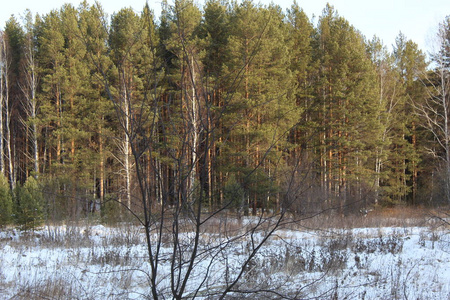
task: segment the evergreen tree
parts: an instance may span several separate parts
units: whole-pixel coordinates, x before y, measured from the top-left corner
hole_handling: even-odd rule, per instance
[[[199,28],[201,20],[201,12],[194,2],[189,0],[181,0],[174,3],[167,15],[167,35],[160,39],[166,50],[171,56],[169,74],[169,84],[167,92],[171,95],[171,101],[168,112],[169,122],[165,122],[166,132],[171,143],[170,147],[174,147],[178,150],[172,157],[172,164],[181,167],[176,172],[180,175],[173,179],[179,188],[176,192],[175,204],[183,206],[189,201],[198,200],[198,196],[203,197],[200,180],[199,161],[205,158],[200,149],[200,142],[201,136],[205,131],[205,113],[208,108],[207,104],[208,100],[205,94],[204,70],[202,66],[204,42],[199,36]]]
[[[111,73],[112,63],[108,53],[107,43],[108,39],[107,24],[103,24],[106,18],[99,3],[90,7],[86,1],[80,6],[79,13],[79,31],[80,37],[86,48],[86,66],[89,70],[89,75],[87,80],[90,84],[86,87],[85,104],[85,113],[83,124],[87,127],[86,131],[91,133],[89,144],[92,148],[93,163],[94,185],[96,189],[95,193],[102,203],[109,188],[106,182],[112,182],[111,177],[115,170],[113,165],[106,163],[113,158],[114,144],[112,140],[117,126],[113,121],[114,107],[104,91],[104,80],[111,77]]]
[[[215,89],[214,93],[222,87],[218,86],[221,82],[223,68],[224,64],[229,58],[230,54],[227,46],[230,33],[230,25],[229,15],[227,11],[227,7],[218,0],[209,0],[205,5],[202,22],[199,30],[199,34],[206,44],[205,49],[205,53],[203,63],[209,82],[209,86]]]
[[[369,42],[328,4],[315,27],[295,1],[285,15],[278,6],[256,4],[250,0],[239,3],[214,0],[206,1],[202,11],[192,0],[179,0],[170,5],[164,0],[160,21],[157,25],[147,4],[140,15],[125,7],[108,19],[99,4],[90,6],[86,0],[76,10],[71,4],[34,19],[28,11],[22,26],[14,17],[8,21],[0,39],[0,169],[13,189],[16,182],[23,182],[31,175],[47,180],[54,193],[79,200],[60,205],[74,216],[93,209],[92,198],[103,200],[108,192],[123,193],[119,198],[131,206],[133,197],[143,196],[149,204],[206,202],[209,208],[226,203],[230,198],[223,189],[241,187],[246,206],[256,213],[257,208],[279,207],[286,174],[295,174],[297,183],[312,187],[305,197],[315,207],[321,204],[319,197],[340,206],[364,199],[384,204],[417,203],[419,188],[436,171],[433,158],[425,153],[430,148],[437,158],[445,156],[426,119],[439,105],[429,100],[444,94],[446,76],[449,55],[445,41],[439,52],[445,67],[443,73],[431,72],[424,82],[425,57],[415,44],[400,33],[391,54],[376,38]],[[136,177],[146,178],[145,187],[138,190]]]
[[[23,186],[17,186],[14,191],[15,201],[15,205],[14,212],[17,224],[21,226],[23,230],[33,229],[39,226],[44,222],[45,216],[44,200],[42,195],[41,188],[38,183],[33,177],[29,177]]]
[[[14,189],[18,176],[16,167],[19,163],[18,154],[15,150],[15,144],[14,133],[20,133],[20,122],[22,110],[21,102],[22,94],[21,90],[22,78],[20,68],[23,53],[22,48],[24,37],[23,29],[13,15],[7,22],[5,27],[4,48],[4,54],[6,65],[4,66],[3,81],[4,85],[3,106],[2,111],[5,117],[1,116],[4,124],[2,135],[3,135],[5,144],[3,149],[6,160],[6,168],[11,189]]]
[[[417,45],[400,33],[397,38],[393,53],[396,69],[399,75],[401,84],[403,88],[398,94],[398,98],[400,109],[396,116],[398,119],[396,131],[397,138],[391,147],[394,147],[393,156],[389,159],[393,173],[389,180],[393,181],[388,185],[392,185],[397,192],[393,194],[392,202],[404,202],[409,199],[414,204],[417,191],[417,180],[419,164],[418,124],[418,118],[415,113],[414,106],[422,102],[425,97],[425,89],[422,83],[417,79],[425,74],[426,64],[424,54],[419,50]]]
[[[302,202],[296,205],[302,205],[305,210],[306,201],[314,206],[317,205],[314,193],[315,188],[305,189],[304,186],[315,187],[321,183],[316,178],[321,175],[319,165],[315,165],[316,161],[321,161],[315,158],[315,143],[317,143],[317,118],[314,117],[317,113],[318,106],[314,96],[314,80],[317,68],[313,59],[313,39],[315,31],[305,12],[299,6],[296,1],[287,12],[287,18],[286,22],[289,29],[288,36],[288,41],[290,56],[290,70],[294,76],[295,90],[295,100],[299,114],[296,118],[297,124],[290,134],[289,140],[293,145],[292,149],[289,149],[289,159],[288,164],[293,170],[291,174],[295,175],[296,184],[303,185],[296,188],[303,191]]]
[[[85,197],[93,194],[92,190],[96,183],[94,176],[98,160],[97,151],[93,142],[96,130],[98,129],[95,125],[96,118],[90,112],[97,107],[96,103],[102,99],[89,99],[92,95],[96,95],[96,91],[92,91],[91,69],[87,57],[87,47],[81,38],[79,23],[79,12],[70,5],[64,5],[60,12],[65,43],[64,48],[64,67],[65,72],[61,88],[62,95],[61,134],[63,151],[59,167],[63,173],[58,176],[66,181],[65,193],[72,199],[71,212],[73,217],[81,211],[90,211],[90,205],[91,197]]]
[[[142,16],[138,16],[130,9],[123,9],[113,16],[109,38],[109,45],[111,49],[111,59],[114,65],[114,77],[110,96],[113,101],[114,107],[119,116],[120,128],[122,128],[125,134],[121,147],[122,157],[121,163],[123,167],[125,183],[125,198],[129,208],[131,204],[132,188],[132,171],[136,160],[147,159],[143,157],[151,140],[150,136],[154,134],[154,128],[158,113],[156,104],[159,91],[158,76],[159,63],[155,56],[158,43],[154,26],[153,17],[147,6]],[[147,174],[149,170],[139,169],[139,176]],[[141,167],[136,165],[134,167]]]
[[[63,101],[62,86],[66,73],[64,66],[64,49],[65,43],[63,26],[60,13],[54,9],[44,17],[42,26],[39,33],[39,62],[43,71],[41,87],[42,91],[42,99],[40,121],[43,128],[43,134],[42,138],[44,143],[43,171],[49,175],[57,174],[55,166],[62,162],[63,146],[62,130],[63,126],[63,114],[64,110]]]
[[[319,31],[316,50],[319,54],[320,71],[317,94],[317,98],[320,102],[321,110],[318,115],[318,123],[321,128],[321,138],[320,143],[321,151],[322,183],[328,195],[338,197],[340,207],[349,199],[358,201],[367,198],[367,188],[373,187],[377,147],[381,137],[382,128],[378,117],[381,110],[374,67],[367,54],[364,39],[346,20],[338,16],[333,7],[327,6],[319,22]]]
[[[401,140],[404,140],[403,136],[398,136],[398,128],[403,121],[403,117],[401,111],[404,98],[399,97],[404,88],[399,75],[395,68],[393,57],[382,44],[378,38],[374,37],[368,44],[368,52],[376,68],[379,88],[379,102],[382,109],[379,116],[382,128],[381,140],[377,147],[377,153],[375,165],[375,170],[376,176],[374,188],[375,188],[375,204],[385,204],[391,202],[401,191],[403,185],[394,184],[396,175],[391,166],[391,162],[395,160],[394,156],[396,155],[395,144],[399,144]]]
[[[162,84],[165,73],[162,60],[158,52],[160,46],[160,42],[153,14],[147,3],[141,15],[142,31],[143,62],[140,68],[141,75],[143,82],[143,95],[146,105],[140,110],[144,116],[142,124],[144,134],[143,135],[144,145],[149,148],[146,154],[145,161],[146,168],[141,172],[148,178],[147,183],[151,182],[154,184],[146,189],[148,192],[148,200],[152,205],[163,204],[163,190],[164,178],[162,177],[161,156],[161,143],[162,105]]]
[[[202,61],[204,77],[204,88],[208,103],[208,112],[205,116],[207,125],[206,131],[210,136],[209,140],[211,144],[207,147],[201,146],[203,148],[210,148],[205,152],[208,168],[206,175],[204,188],[209,199],[215,198],[219,203],[223,203],[224,195],[222,186],[224,175],[220,167],[221,150],[219,146],[224,137],[223,124],[220,120],[223,115],[223,109],[231,93],[227,95],[225,83],[224,66],[230,56],[228,44],[228,40],[230,36],[230,17],[226,4],[215,0],[206,2],[204,9],[203,18],[199,30],[199,35],[205,44],[205,53]]]
[[[40,171],[40,157],[38,140],[39,136],[38,120],[37,119],[39,107],[38,93],[39,85],[38,87],[40,73],[37,58],[37,47],[38,47],[36,35],[37,33],[38,19],[34,20],[31,12],[27,11],[25,18],[25,32],[23,50],[23,62],[22,66],[23,78],[23,83],[22,90],[25,98],[23,103],[25,115],[23,122],[26,128],[27,136],[30,145],[26,152],[31,159],[32,167],[30,165],[27,169],[27,178],[28,176],[28,168],[31,168],[33,175],[37,178]]]
[[[7,225],[8,225],[12,222],[13,218],[13,204],[12,197],[10,189],[7,178],[2,174],[0,174],[0,227]]]
[[[289,66],[288,29],[283,21],[284,17],[279,8],[275,6],[263,7],[254,5],[251,1],[245,1],[241,4],[233,6],[231,17],[232,30],[229,40],[230,58],[226,65],[227,76],[231,79],[227,88],[234,93],[227,104],[226,117],[224,121],[230,136],[228,144],[224,149],[225,157],[232,160],[224,164],[233,167],[227,171],[237,172],[237,176],[246,190],[248,198],[248,203],[252,208],[252,213],[256,213],[257,206],[264,208],[266,202],[278,202],[275,186],[277,182],[275,179],[285,166],[282,158],[282,152],[275,149],[285,149],[290,146],[286,143],[288,133],[296,121],[296,108],[294,94],[294,76],[285,66]],[[251,170],[258,166],[263,167],[256,173]]]

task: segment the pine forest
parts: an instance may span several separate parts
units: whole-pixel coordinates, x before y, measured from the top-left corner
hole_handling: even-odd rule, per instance
[[[0,34],[0,224],[19,224],[27,228],[46,221],[76,220],[93,214],[110,219],[124,218],[125,211],[130,211],[146,225],[157,215],[170,209],[186,215],[207,212],[232,212],[239,216],[285,213],[299,215],[325,211],[347,217],[375,207],[411,206],[416,207],[449,205],[450,199],[450,16],[443,20],[436,35],[439,42],[437,53],[427,57],[414,41],[399,33],[391,50],[376,37],[366,38],[329,4],[315,21],[311,20],[295,1],[285,13],[278,5],[264,5],[248,0],[242,2],[209,0],[200,7],[193,0],[177,0],[170,4],[164,0],[159,18],[145,5],[140,13],[126,7],[108,17],[98,2],[93,6],[84,1],[77,7],[67,4],[44,15],[35,15],[29,10],[22,18],[10,17]]]

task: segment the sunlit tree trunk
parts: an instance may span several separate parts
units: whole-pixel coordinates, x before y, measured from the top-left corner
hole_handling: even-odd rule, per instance
[[[99,193],[100,203],[104,204],[103,203],[104,199],[105,185],[104,187],[105,181],[105,163],[103,145],[102,127],[100,125],[99,128],[99,158],[100,160],[99,165],[100,163],[99,170],[99,185],[98,190],[99,188]]]
[[[437,146],[428,148],[429,152],[441,160],[444,169],[445,179],[444,178],[447,202],[450,203],[450,17],[448,17],[440,25],[437,37],[439,52],[433,55],[433,60],[436,66],[433,72],[429,74],[427,80],[423,82],[428,88],[428,97],[421,105],[420,103],[415,105],[416,110],[423,121],[425,127],[432,135]]]
[[[187,106],[189,111],[188,112],[189,117],[190,125],[191,144],[189,145],[190,149],[191,163],[192,169],[190,173],[189,185],[188,192],[189,200],[194,196],[194,191],[196,183],[196,177],[198,173],[197,164],[197,154],[199,141],[199,122],[198,118],[199,110],[199,100],[197,96],[197,92],[196,87],[200,86],[196,82],[197,78],[196,71],[196,63],[192,54],[191,55],[190,59],[188,58],[190,66],[189,65],[191,80],[191,95],[187,101],[190,102]]]
[[[438,80],[429,79],[427,85],[430,86],[428,99],[426,100],[424,104],[416,106],[417,111],[424,121],[424,125],[432,135],[438,146],[437,149],[433,148],[428,148],[429,152],[442,160],[444,166],[446,178],[445,183],[447,201],[450,203],[450,119],[450,98],[449,94],[450,80],[450,75],[444,63],[445,62],[443,57],[437,57],[435,62],[439,64],[433,76]]]
[[[24,79],[25,85],[21,87],[26,100],[26,104],[25,107],[28,118],[28,122],[24,122],[25,124],[30,130],[27,138],[29,139],[32,146],[33,169],[35,178],[37,178],[39,173],[39,161],[38,138],[37,117],[38,107],[38,103],[36,95],[38,86],[38,80],[37,63],[36,58],[33,32],[34,26],[32,22],[32,16],[30,12],[26,15],[26,31],[24,53],[25,62],[23,67],[24,71]]]
[[[8,172],[9,181],[11,189],[15,189],[15,169],[13,168],[13,164],[11,146],[11,132],[10,128],[11,122],[10,95],[10,65],[8,45],[5,36],[3,35],[1,49],[2,54],[0,62],[2,65],[2,92],[1,115],[1,127],[0,125],[1,133],[1,147],[0,153],[2,157],[1,161],[3,172],[6,172],[6,167]],[[5,155],[7,160],[7,165],[5,165],[4,160]],[[3,114],[6,117],[3,121]],[[6,142],[3,148],[3,141]],[[3,153],[5,147],[6,153]],[[3,129],[3,123],[5,127]]]
[[[5,165],[3,149],[4,149],[4,127],[3,112],[4,104],[6,96],[6,88],[5,83],[7,72],[6,73],[7,68],[6,51],[6,43],[5,39],[4,34],[0,32],[0,72],[0,170],[1,174],[5,175]]]
[[[16,182],[15,170],[13,164],[12,148],[11,133],[11,117],[10,96],[9,98],[10,90],[10,84],[8,76],[8,72],[6,72],[7,76],[5,78],[6,95],[5,100],[5,127],[6,143],[5,145],[6,149],[6,153],[8,164],[8,169],[10,184],[12,191],[15,187],[15,180]]]
[[[130,157],[131,153],[130,148],[130,138],[129,133],[131,132],[130,119],[131,118],[130,111],[130,101],[125,82],[125,78],[123,78],[122,95],[122,102],[124,114],[125,118],[124,119],[125,124],[124,125],[126,131],[124,135],[124,140],[122,145],[123,155],[123,165],[125,173],[125,193],[127,205],[129,207],[131,207],[131,166]]]

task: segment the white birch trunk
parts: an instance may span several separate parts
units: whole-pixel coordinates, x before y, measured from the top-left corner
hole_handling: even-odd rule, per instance
[[[6,67],[6,45],[3,34],[0,37],[0,94],[0,170],[1,174],[5,175],[5,165],[3,149],[4,149],[4,130],[3,123],[4,125],[3,114],[4,101],[5,89],[5,85]]]
[[[36,62],[35,55],[33,49],[32,41],[29,38],[26,42],[25,57],[25,78],[26,86],[22,87],[21,88],[26,100],[26,111],[28,118],[31,118],[31,126],[28,122],[23,122],[25,126],[29,128],[31,132],[27,138],[31,141],[33,152],[32,154],[33,160],[34,177],[37,178],[39,173],[39,162],[38,139],[38,131],[36,122],[38,106],[36,95],[38,78],[37,80]]]
[[[123,144],[124,160],[125,175],[126,187],[126,197],[127,205],[130,209],[131,205],[131,177],[130,154],[131,154],[130,147],[130,141],[129,134],[131,130],[130,125],[130,103],[128,97],[127,90],[124,81],[123,86],[123,106],[125,117],[125,130],[126,128],[125,136]]]
[[[450,84],[450,71],[447,64],[445,55],[450,55],[450,53],[444,53],[442,51],[435,56],[435,62],[437,65],[435,74],[439,80],[439,84],[435,84],[432,80],[428,80],[429,92],[428,97],[422,105],[415,106],[416,110],[419,115],[423,119],[424,125],[433,136],[440,148],[439,150],[432,148],[428,149],[431,154],[441,159],[444,164],[446,197],[447,202],[450,203],[450,118],[449,114],[450,100],[450,96],[448,91]],[[446,35],[448,34],[442,24],[438,36],[441,47],[447,44],[447,40]]]
[[[1,66],[1,75],[2,79],[1,86],[1,98],[0,123],[1,147],[0,151],[1,161],[1,165],[2,173],[5,174],[6,168],[4,161],[4,155],[3,151],[4,147],[3,142],[4,140],[6,143],[6,154],[8,161],[9,180],[11,189],[15,188],[15,178],[12,160],[11,149],[11,141],[10,122],[9,99],[9,77],[8,75],[9,71],[8,52],[7,48],[6,41],[2,34],[1,41],[1,50],[0,48],[1,56],[0,62]],[[3,114],[5,114],[5,120],[3,120]],[[5,127],[2,125],[5,124]]]
[[[197,172],[197,154],[199,130],[198,127],[198,101],[196,93],[196,75],[194,59],[195,58],[191,57],[191,78],[192,87],[190,103],[190,107],[191,135],[192,142],[191,149],[191,167],[192,165],[190,176],[189,189],[189,193],[188,198],[191,199],[193,195],[195,187],[195,180]]]
[[[5,68],[4,84],[5,90],[4,104],[5,110],[5,127],[6,133],[5,131],[6,145],[5,143],[6,149],[6,154],[8,161],[8,167],[10,186],[12,190],[15,188],[15,171],[13,167],[12,155],[11,146],[11,132],[10,128],[11,118],[11,114],[9,106],[9,79],[8,77],[9,65],[6,61]]]

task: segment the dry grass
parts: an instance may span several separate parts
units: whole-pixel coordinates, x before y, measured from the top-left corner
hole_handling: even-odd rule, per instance
[[[31,282],[24,284],[20,290],[12,299],[22,300],[55,299],[76,299],[77,296],[72,287],[73,283],[66,282],[63,278],[56,279],[48,279],[42,280],[38,282]]]
[[[445,208],[439,209],[422,207],[398,206],[399,207],[387,208],[377,207],[367,213],[367,215],[362,214],[353,214],[346,216],[341,216],[335,213],[319,213],[311,217],[307,215],[303,216],[291,217],[293,223],[307,228],[314,229],[341,228],[347,229],[352,228],[366,228],[389,227],[408,227],[429,226],[433,227],[442,226],[448,226],[450,221],[450,208]],[[296,223],[295,219],[301,219]]]
[[[255,287],[275,285],[277,276],[289,283],[289,278],[297,276],[297,282],[304,283],[303,279],[314,278],[309,274],[322,273],[331,278],[343,280],[355,271],[346,269],[348,265],[354,265],[361,276],[367,275],[383,286],[392,281],[393,293],[402,293],[400,287],[419,271],[399,260],[399,266],[391,266],[393,272],[382,275],[382,270],[371,265],[370,255],[374,253],[379,255],[388,254],[393,257],[402,253],[404,242],[411,241],[408,233],[402,228],[391,230],[386,233],[381,229],[369,230],[373,236],[361,236],[358,230],[344,230],[348,228],[373,227],[405,227],[426,226],[432,230],[421,231],[418,241],[424,247],[439,247],[440,243],[448,243],[448,231],[433,230],[439,226],[443,227],[449,215],[447,210],[437,210],[422,208],[399,207],[386,209],[377,208],[364,217],[360,214],[343,217],[325,213],[299,221],[292,217],[293,222],[289,224],[299,230],[306,228],[326,230],[314,232],[315,238],[297,238],[283,231],[278,232],[268,243],[273,246],[262,252],[251,261],[245,284],[255,283]],[[21,259],[25,250],[34,247],[50,252],[55,248],[63,248],[64,252],[58,252],[60,264],[72,268],[63,277],[57,277],[58,269],[50,269],[46,277],[39,274],[34,277],[23,276],[17,283],[13,299],[125,299],[127,290],[140,290],[140,283],[136,281],[134,270],[144,269],[145,255],[141,250],[144,243],[144,236],[141,227],[124,223],[106,229],[102,226],[54,226],[38,232],[30,232],[10,239],[4,238],[4,242],[19,253],[17,257]],[[232,236],[247,231],[253,222],[264,221],[261,230],[270,227],[270,218],[257,217],[242,219],[238,219],[236,215],[224,213],[207,220],[202,231],[202,242],[206,245],[217,243],[224,235]],[[245,252],[247,242],[243,239],[234,241],[243,247],[230,247],[230,253],[222,253],[231,257],[237,257]],[[117,290],[98,290],[97,286],[108,286],[113,280]],[[319,279],[305,292],[312,292],[323,283]],[[6,286],[7,282],[0,278],[0,294]],[[46,263],[35,267],[44,270],[48,267]],[[192,223],[183,228],[182,233],[192,227]],[[168,233],[166,242],[170,243],[171,237]],[[90,275],[90,280],[78,281]],[[342,292],[348,288],[344,285]]]

